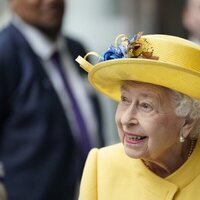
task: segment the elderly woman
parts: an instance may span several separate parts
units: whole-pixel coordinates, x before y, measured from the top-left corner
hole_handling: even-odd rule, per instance
[[[89,73],[89,80],[94,87],[99,91],[119,102],[116,114],[116,122],[121,143],[100,149],[94,149],[89,153],[82,177],[79,200],[86,200],[183,200],[200,199],[200,143],[198,140],[200,129],[200,47],[188,41],[178,37],[163,35],[149,35],[143,36],[140,32],[131,39],[121,34],[116,40],[115,46],[111,46],[108,51],[100,56],[100,62],[95,65],[90,64],[86,59],[79,56],[76,61]],[[89,53],[86,57],[91,54],[97,53]]]

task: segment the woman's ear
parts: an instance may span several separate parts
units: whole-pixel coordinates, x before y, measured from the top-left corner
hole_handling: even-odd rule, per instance
[[[187,138],[190,133],[195,125],[197,121],[197,120],[189,118],[190,117],[186,117],[184,120],[183,127],[182,125],[181,133],[184,138]]]

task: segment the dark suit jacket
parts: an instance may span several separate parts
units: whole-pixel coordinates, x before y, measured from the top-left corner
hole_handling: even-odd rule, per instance
[[[67,120],[57,95],[39,61],[39,59],[34,53],[24,38],[13,25],[10,25],[0,33],[0,159],[3,163],[5,168],[5,184],[8,194],[8,200],[72,200],[74,197],[76,182],[80,177],[82,165],[75,154],[77,149]],[[67,41],[71,54],[74,59],[79,55],[85,55],[83,47],[77,42],[68,38]],[[92,99],[97,113],[99,112],[99,108],[96,103],[97,99],[93,95]]]

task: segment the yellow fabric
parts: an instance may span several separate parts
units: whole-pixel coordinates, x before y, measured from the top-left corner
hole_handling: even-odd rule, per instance
[[[178,37],[166,35],[156,35],[149,35],[141,36],[152,46],[153,50],[153,55],[159,58],[156,60],[140,58],[125,58],[117,59],[101,62],[95,65],[91,64],[84,59],[79,56],[76,61],[88,72],[88,77],[90,82],[97,90],[115,100],[118,101],[120,100],[120,91],[121,81],[126,80],[131,80],[144,82],[164,86],[190,96],[194,98],[200,99],[200,46],[188,41]]]
[[[176,171],[176,172],[164,179],[159,177],[146,168],[140,160],[128,158],[124,152],[122,144],[118,144],[100,149],[93,149],[89,154],[84,170],[81,183],[79,200],[196,200],[200,199],[200,144],[198,142],[192,155],[183,166]]]

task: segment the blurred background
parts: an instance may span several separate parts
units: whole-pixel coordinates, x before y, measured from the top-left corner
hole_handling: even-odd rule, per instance
[[[65,19],[63,23],[63,31],[68,34],[73,36],[80,40],[84,44],[88,51],[95,51],[100,53],[106,50],[114,42],[114,38],[119,34],[124,33],[129,36],[143,30],[145,34],[154,33],[162,33],[186,37],[186,32],[182,25],[181,20],[183,0],[139,0],[103,0],[99,1],[91,0],[68,0],[67,5]],[[107,145],[118,142],[118,138],[115,127],[114,118],[113,116],[115,112],[116,104],[106,97],[99,95],[102,104],[102,108],[104,111],[104,127],[106,135],[105,136]],[[7,0],[0,0],[0,28],[2,28],[8,23],[10,16],[7,3]]]

